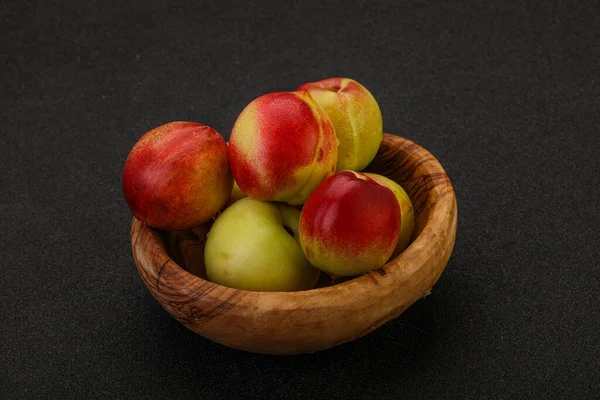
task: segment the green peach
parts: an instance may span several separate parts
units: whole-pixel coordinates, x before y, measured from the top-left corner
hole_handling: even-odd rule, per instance
[[[271,203],[247,197],[237,201],[227,208],[217,218],[208,235],[205,250],[205,260],[207,276],[212,282],[238,289],[256,291],[295,291],[311,289],[315,286],[320,272],[312,266],[303,253],[298,237],[298,228],[300,211],[283,203]]]

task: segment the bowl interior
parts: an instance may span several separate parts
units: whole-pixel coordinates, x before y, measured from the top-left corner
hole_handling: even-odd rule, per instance
[[[418,151],[422,148],[415,144],[393,149],[388,143],[396,136],[385,135],[381,149],[371,164],[364,171],[386,176],[402,186],[412,201],[415,212],[415,225],[412,237],[411,243],[417,239],[425,226],[432,208],[426,206],[429,194],[427,182],[433,182],[437,180],[447,178],[444,173],[439,177],[417,173],[419,168],[424,164],[410,163],[410,168],[406,168],[400,160],[404,160],[408,166],[411,153]],[[155,230],[169,257],[183,269],[202,279],[207,279],[204,263],[204,250],[207,234],[212,226],[213,220],[193,229],[182,231],[169,231]],[[350,281],[360,277],[345,277],[339,278],[334,281],[326,274],[322,273],[316,286],[313,290]]]

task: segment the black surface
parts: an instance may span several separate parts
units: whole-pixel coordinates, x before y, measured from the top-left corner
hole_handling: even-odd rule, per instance
[[[316,5],[273,2],[250,5],[224,0],[210,3],[148,2],[1,2],[0,7],[1,82],[0,233],[0,399],[52,398],[475,398],[597,398],[600,388],[600,210],[600,115],[599,111],[600,15],[596,2],[525,2],[407,1],[396,7],[374,0],[357,5],[320,1]],[[236,116],[251,99],[270,91],[291,90],[302,83],[332,76],[351,76],[366,85],[380,102],[386,131],[408,137],[431,151],[448,170],[459,201],[458,240],[448,268],[430,295],[394,321],[355,342],[309,356],[275,357],[249,354],[222,347],[191,333],[160,308],[137,276],[129,246],[130,214],[121,195],[120,177],[125,157],[141,133],[170,120],[192,120],[209,124],[227,137]]]

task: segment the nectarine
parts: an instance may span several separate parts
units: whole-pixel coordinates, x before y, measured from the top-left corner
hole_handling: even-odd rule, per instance
[[[379,184],[362,173],[350,171],[341,171],[326,179],[309,197],[302,210],[300,220],[300,242],[303,250],[310,262],[316,267],[334,277],[359,275],[380,267],[390,258],[396,246],[400,230],[401,220],[400,210],[396,196],[390,189]]]
[[[259,200],[284,202],[294,205],[300,205],[304,203],[312,191],[327,177],[333,174],[336,166],[338,142],[331,122],[321,107],[305,92],[281,92],[266,94],[256,99],[246,106],[237,119],[232,130],[229,143],[229,158],[234,178],[242,191],[249,196]]]
[[[233,179],[228,163],[228,152],[225,140],[213,129],[205,125],[192,122],[171,122],[153,129],[142,136],[133,147],[125,163],[122,180],[122,186],[126,202],[136,218],[152,227],[167,230],[182,230],[192,228],[208,220],[224,206],[228,199],[232,189]]]

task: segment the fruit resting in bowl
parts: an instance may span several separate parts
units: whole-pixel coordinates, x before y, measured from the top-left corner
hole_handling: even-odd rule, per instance
[[[302,205],[313,190],[327,177],[334,173],[337,160],[337,149],[338,143],[332,123],[321,107],[305,92],[282,92],[266,94],[254,100],[244,108],[234,124],[229,140],[229,159],[235,181],[246,195],[260,200],[285,202],[294,205]]]
[[[252,291],[300,291],[315,287],[321,270],[333,278],[358,276],[380,267],[408,247],[414,227],[414,210],[406,192],[395,182],[381,175],[356,172],[366,167],[374,159],[382,139],[382,117],[377,101],[364,86],[349,78],[332,78],[300,86],[296,91],[271,93],[258,97],[245,107],[234,123],[228,144],[216,131],[205,125],[191,122],[172,122],[150,130],[135,144],[126,161],[123,174],[123,191],[128,205],[136,218],[154,228],[176,232],[174,248],[184,247],[187,251],[173,260],[187,266],[188,271],[222,285]]]
[[[400,230],[401,216],[398,200],[392,191],[362,173],[350,171],[342,171],[328,178],[313,192],[302,209],[300,220],[300,241],[303,251],[314,266],[334,277],[359,275],[380,267],[387,261],[395,250]]]
[[[326,112],[333,124],[339,141],[337,171],[346,170],[361,171],[373,160],[382,141],[383,129],[382,115],[378,103],[371,93],[362,85],[354,80],[346,78],[331,78],[320,81],[302,84],[297,90],[307,90],[314,99]]]
[[[286,204],[265,202],[250,198],[244,198],[234,203],[218,216],[208,235],[204,254],[207,276],[213,282],[233,288],[256,291],[294,291],[312,289],[318,280],[319,271],[313,268],[305,256],[298,241],[298,223],[300,216],[300,211]]]
[[[122,180],[123,191],[127,204],[136,218],[152,227],[167,230],[182,230],[191,228],[207,221],[226,204],[232,190],[233,181],[228,162],[228,149],[223,137],[210,127],[195,122],[171,122],[153,129],[141,137],[133,147],[125,163]]]
[[[396,248],[391,257],[395,257],[408,247],[414,230],[414,209],[410,198],[404,189],[396,182],[382,175],[371,173],[363,173],[367,176],[371,178],[380,184],[389,188],[396,196],[400,206],[401,216],[401,227]]]

